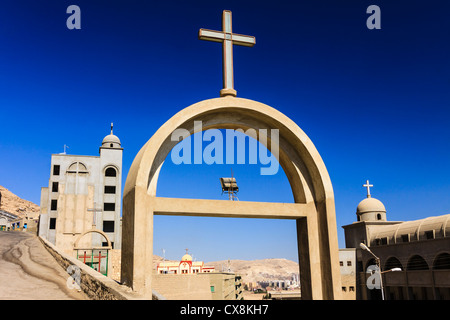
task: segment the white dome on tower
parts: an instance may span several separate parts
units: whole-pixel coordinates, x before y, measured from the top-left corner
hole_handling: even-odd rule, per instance
[[[386,210],[384,204],[379,200],[375,198],[370,197],[363,200],[358,204],[357,209],[357,214],[361,214],[371,212],[384,212],[385,214]]]
[[[368,183],[370,182],[367,180],[366,184],[362,186],[367,188],[367,198],[363,200],[358,204],[356,212],[358,221],[386,221],[386,210],[384,205],[381,201],[377,199],[372,197],[370,193],[370,187],[374,186]]]
[[[121,144],[120,140],[117,136],[113,134],[113,125],[111,122],[111,132],[109,135],[105,136],[102,142],[102,147],[107,148],[121,148]]]

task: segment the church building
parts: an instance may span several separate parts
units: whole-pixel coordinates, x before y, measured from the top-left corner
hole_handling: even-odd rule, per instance
[[[181,261],[165,261],[158,264],[157,269],[157,274],[187,274],[206,273],[215,272],[215,266],[205,266],[203,261],[193,261],[192,256],[187,253],[181,258]]]
[[[120,217],[121,199],[122,161],[123,149],[119,138],[113,134],[113,126],[111,123],[111,133],[104,138],[99,149],[99,156],[71,155],[64,153],[51,155],[51,167],[48,187],[41,188],[40,218],[38,234],[69,254],[73,253],[75,242],[79,246],[86,248],[107,246],[109,242],[113,249],[121,249],[121,222]]]
[[[377,299],[394,300],[450,300],[450,214],[429,217],[413,221],[388,221],[384,204],[371,196],[369,188],[373,186],[367,180],[367,197],[358,204],[356,212],[357,221],[349,225],[344,226],[346,247],[355,248],[356,272],[356,299],[371,300]],[[368,271],[378,264],[381,269],[381,280],[378,273],[374,274]],[[378,287],[372,286],[373,280],[378,280]]]

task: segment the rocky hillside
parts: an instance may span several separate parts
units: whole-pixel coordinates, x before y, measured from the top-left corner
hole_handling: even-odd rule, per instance
[[[244,260],[230,260],[229,265],[227,260],[206,263],[207,265],[211,265],[215,267],[216,271],[228,271],[228,265],[231,271],[241,275],[244,282],[251,282],[273,280],[288,280],[292,279],[292,274],[299,274],[299,264],[293,261],[285,259],[264,259],[260,260],[254,260],[250,261]]]
[[[227,260],[211,262],[205,262],[205,265],[214,266],[216,271],[228,271],[228,267],[233,272],[242,276],[243,282],[252,282],[274,280],[288,280],[292,279],[292,274],[299,274],[299,264],[293,261],[285,259],[263,259],[261,260],[230,260],[229,264]],[[156,255],[154,255],[153,264],[155,270],[158,263],[163,261],[163,258]]]
[[[7,189],[0,185],[0,195],[1,193],[0,202],[0,210],[6,211],[19,216],[23,216],[26,213],[30,214],[31,217],[35,218],[39,216],[40,207],[32,202],[23,199],[19,197]]]

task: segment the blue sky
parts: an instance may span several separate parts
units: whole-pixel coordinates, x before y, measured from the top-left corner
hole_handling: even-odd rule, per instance
[[[386,205],[388,220],[411,220],[450,213],[449,127],[450,77],[450,4],[446,1],[312,1],[107,1],[5,0],[0,9],[0,184],[20,196],[39,204],[40,188],[48,184],[51,154],[62,152],[64,143],[68,145],[70,154],[95,155],[112,122],[124,148],[123,169],[123,184],[135,155],[159,127],[178,111],[198,101],[218,97],[222,85],[221,44],[197,40],[198,28],[220,30],[222,9],[233,11],[233,32],[256,36],[256,45],[252,48],[234,46],[234,65],[235,87],[240,97],[256,100],[274,107],[295,121],[312,140],[322,157],[329,172],[335,193],[336,215],[340,248],[345,247],[342,225],[354,222],[356,206],[367,194],[362,186],[368,178],[373,185],[372,194]],[[154,253],[161,255],[164,247],[167,258],[178,259],[187,246],[198,260],[285,258],[298,261],[294,221],[275,220],[178,217],[155,217]],[[158,187],[158,196],[223,199],[218,178],[230,175],[231,167],[240,185],[239,200],[292,202],[292,193],[282,169],[276,176],[259,176],[259,165],[175,165],[166,160],[161,172]],[[70,30],[66,28],[67,6],[75,4],[81,8],[81,30]],[[374,3],[381,8],[381,30],[368,30],[366,8]]]

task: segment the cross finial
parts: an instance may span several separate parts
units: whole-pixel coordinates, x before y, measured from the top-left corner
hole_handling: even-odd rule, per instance
[[[64,151],[61,153],[59,153],[65,155],[66,153],[66,149],[70,148],[65,144],[64,145]]]
[[[186,250],[186,254],[188,254],[188,248],[184,249]]]
[[[113,123],[111,123],[111,135],[113,135]]]
[[[365,184],[362,186],[367,188],[367,198],[370,198],[371,196],[370,191],[370,187],[374,187],[373,186],[372,184],[369,184],[369,180],[366,180],[366,184]]]
[[[199,39],[216,42],[222,42],[223,46],[223,88],[220,92],[221,96],[231,95],[232,96],[236,96],[236,91],[234,88],[233,63],[233,44],[252,47],[256,42],[255,37],[251,36],[236,34],[232,33],[232,12],[224,9],[222,19],[223,31],[218,31],[203,29],[199,29]]]

